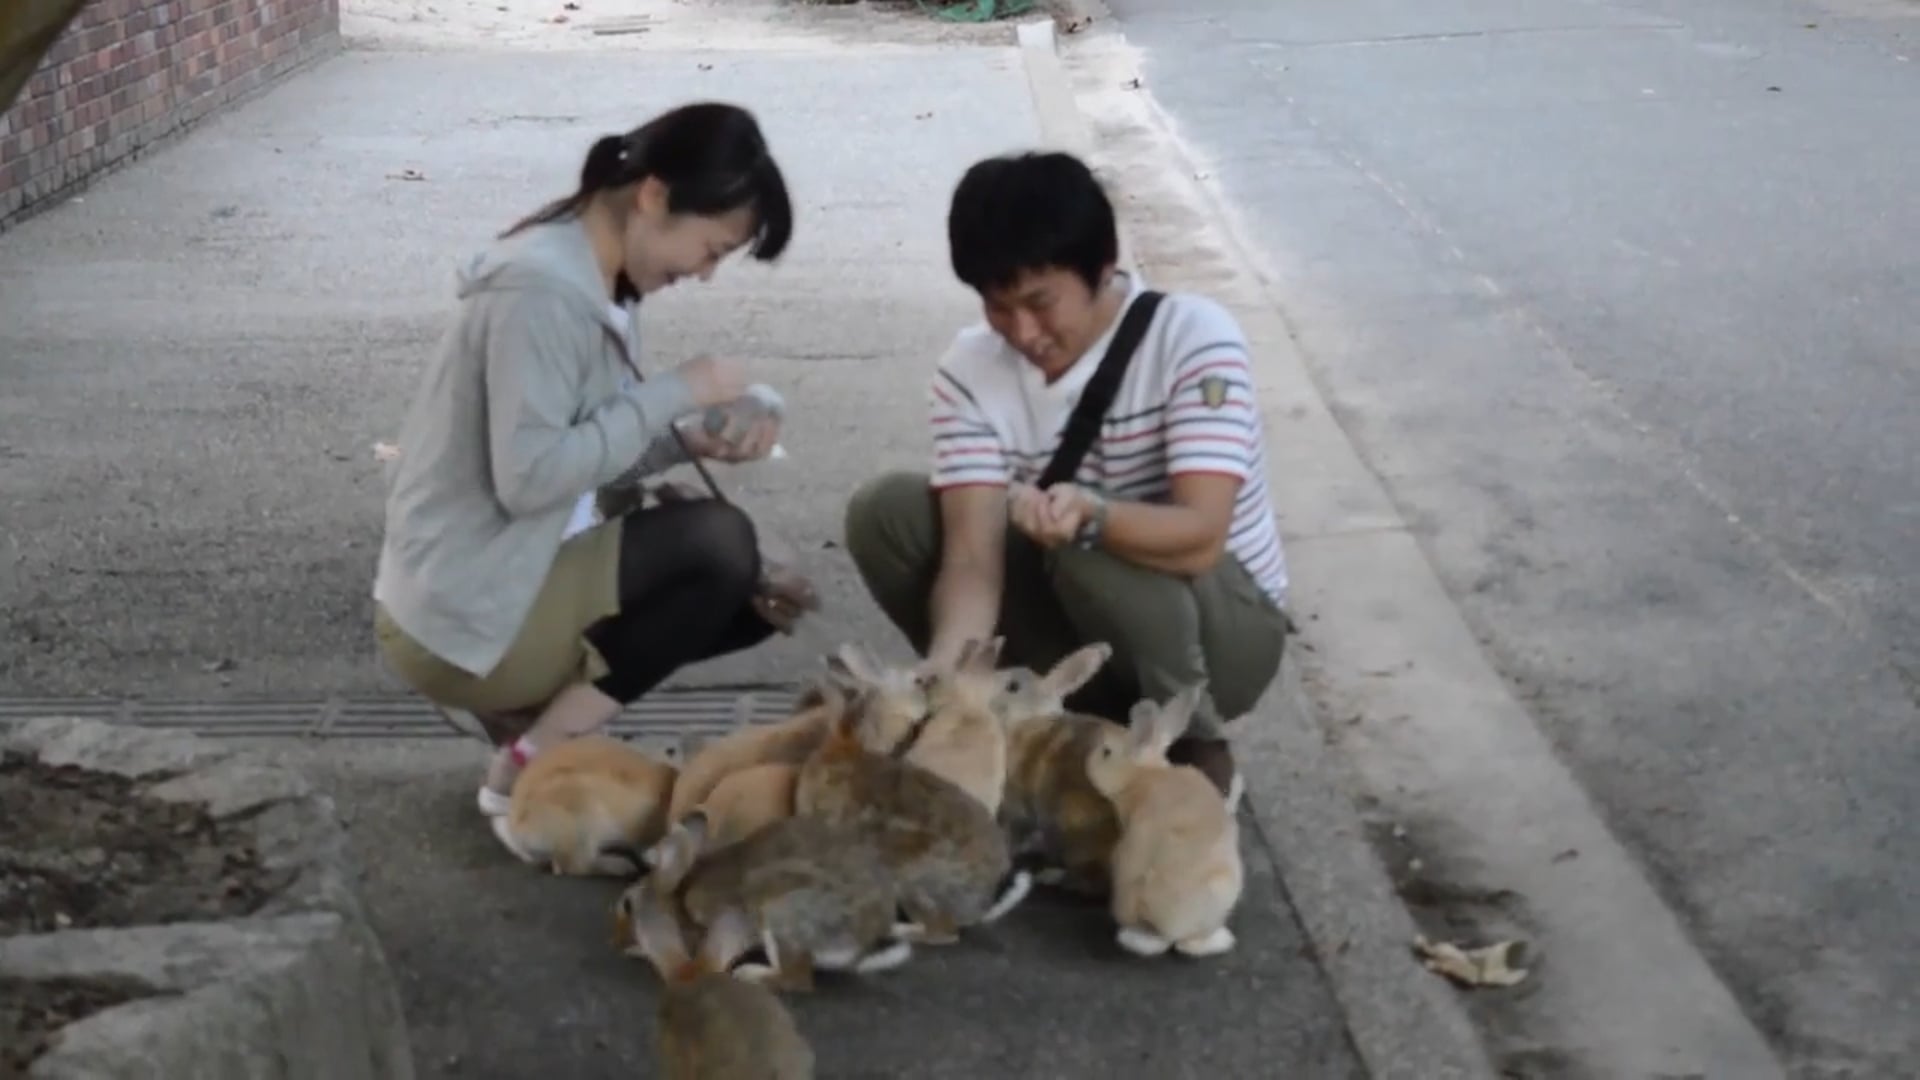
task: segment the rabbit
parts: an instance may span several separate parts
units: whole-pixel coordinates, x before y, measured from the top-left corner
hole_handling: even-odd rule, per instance
[[[666,808],[676,784],[677,770],[618,739],[589,734],[564,741],[535,754],[513,785],[507,813],[489,819],[497,839],[521,860],[531,864],[547,863],[554,874],[581,876],[629,876],[638,868],[632,853],[653,844],[664,833]]]
[[[894,929],[903,940],[932,945],[956,943],[962,928],[996,922],[1021,901],[1031,888],[1031,875],[1015,868],[1005,838],[987,807],[954,784],[908,762],[870,750],[862,735],[872,691],[858,694],[801,769],[795,791],[796,814],[857,829],[875,843],[895,885],[904,921]]]
[[[1096,642],[1067,655],[1042,676],[1023,668],[1001,670],[996,709],[1008,729],[1007,772],[998,818],[1019,860],[1040,867],[1034,874],[1036,882],[1095,899],[1109,895],[1109,861],[1121,829],[1113,804],[1088,780],[1087,757],[1105,735],[1123,735],[1127,728],[1103,717],[1065,711],[1065,698],[1093,678],[1111,656],[1111,646]]]
[[[811,991],[815,969],[872,973],[895,969],[911,957],[912,945],[895,933],[896,896],[876,849],[856,832],[819,819],[797,816],[783,819],[730,846],[716,850],[707,846],[711,825],[704,811],[695,810],[674,827],[659,847],[653,872],[633,889],[652,888],[677,897],[685,918],[694,926],[710,927],[736,910],[743,913],[766,951],[767,964],[741,964],[735,974],[782,990]],[[739,952],[724,958],[730,968]]]
[[[995,707],[1003,680],[995,666],[1004,639],[994,638],[987,642],[968,641],[951,670],[936,672],[926,680],[926,717],[902,759],[953,783],[987,807],[989,814],[996,814],[1003,800],[1008,764],[1006,727]]]
[[[1130,714],[1130,730],[1104,732],[1087,759],[1088,780],[1114,804],[1122,834],[1112,853],[1111,910],[1118,927],[1117,943],[1139,956],[1158,956],[1171,948],[1191,957],[1220,956],[1235,947],[1235,936],[1226,924],[1240,897],[1244,881],[1236,820],[1217,788],[1194,766],[1168,764],[1166,750],[1185,730],[1206,686],[1198,683],[1159,707],[1149,700],[1137,703]]]
[[[738,729],[700,748],[680,773],[667,816],[668,825],[676,824],[695,808],[703,803],[726,776],[755,765],[784,763],[798,766],[818,743],[832,717],[832,706],[816,690],[803,695],[795,712],[785,720],[769,725],[751,724],[748,715],[748,699],[741,699]]]
[[[690,957],[670,899],[645,883],[622,894],[615,904],[616,928],[630,951],[645,955],[664,981],[657,1013],[655,1045],[660,1075],[670,1080],[811,1080],[815,1073],[815,1053],[778,996],[767,987],[730,976],[726,962],[751,947],[752,925],[738,909],[724,913],[708,926],[697,956]]]
[[[920,737],[929,716],[928,691],[932,682],[931,676],[909,668],[885,665],[862,646],[847,644],[826,660],[829,683],[840,692],[837,699],[844,708],[847,693],[859,696],[866,715],[860,729],[863,742],[872,751],[898,757],[909,752]]]

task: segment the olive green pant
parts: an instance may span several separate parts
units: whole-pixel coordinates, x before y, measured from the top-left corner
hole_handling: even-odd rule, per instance
[[[1189,732],[1198,738],[1220,737],[1219,723],[1249,713],[1279,671],[1290,620],[1234,558],[1224,556],[1210,572],[1191,580],[1130,563],[1105,552],[1069,546],[1046,550],[1009,528],[1003,595],[996,633],[1003,637],[1002,665],[1022,665],[1041,672],[1083,645],[1105,641],[1114,653],[1098,677],[1070,700],[1071,707],[1125,722],[1132,705],[1143,697],[1162,702],[1204,678],[1212,701],[1203,701]],[[869,481],[852,496],[845,514],[845,544],[870,595],[922,655],[930,642],[930,593],[941,562],[942,531],[938,498],[925,474],[894,473]]]

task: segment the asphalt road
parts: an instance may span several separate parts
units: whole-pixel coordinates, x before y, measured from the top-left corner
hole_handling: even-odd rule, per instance
[[[1920,831],[1920,363],[1920,4],[1579,3],[1245,0],[1108,0],[1143,59],[1150,88],[1241,222],[1243,239],[1266,267],[1325,393],[1411,523],[1497,666],[1535,707],[1539,720],[1797,1076],[1901,1076],[1920,1055],[1920,925],[1908,917]]]

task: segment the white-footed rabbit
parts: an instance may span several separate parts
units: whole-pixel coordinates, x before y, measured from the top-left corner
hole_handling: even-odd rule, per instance
[[[664,833],[666,809],[675,785],[675,769],[614,737],[591,735],[570,739],[536,753],[515,781],[507,813],[489,820],[498,840],[519,858],[531,864],[547,863],[554,874],[624,876],[637,870],[634,853],[654,844]]]
[[[1132,709],[1129,730],[1104,732],[1087,758],[1087,775],[1094,786],[1112,802],[1122,831],[1112,854],[1112,910],[1121,946],[1141,956],[1159,955],[1172,948],[1190,956],[1212,956],[1232,950],[1236,939],[1226,924],[1241,895],[1244,877],[1236,822],[1217,788],[1197,768],[1168,764],[1166,750],[1186,729],[1205,689],[1203,684],[1184,691],[1162,706],[1143,700]]]

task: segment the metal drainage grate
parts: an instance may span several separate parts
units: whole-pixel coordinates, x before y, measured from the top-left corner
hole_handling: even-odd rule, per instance
[[[78,698],[0,699],[0,722],[53,716],[76,717],[219,737],[297,737],[343,739],[461,738],[424,700],[414,697],[387,696],[296,700],[242,698],[210,701]],[[790,687],[770,686],[747,689],[661,691],[636,703],[611,725],[613,734],[650,743],[699,743],[735,728],[737,703],[743,694],[752,696],[751,720],[765,723],[787,716],[798,691]]]

